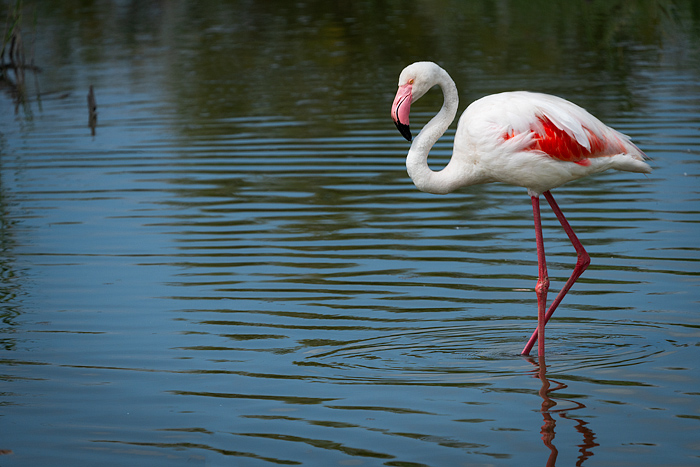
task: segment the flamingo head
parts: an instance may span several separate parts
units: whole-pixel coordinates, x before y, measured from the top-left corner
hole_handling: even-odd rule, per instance
[[[437,74],[442,70],[439,66],[432,62],[416,62],[406,67],[400,74],[397,93],[394,99],[391,109],[391,116],[398,130],[406,140],[411,141],[412,137],[409,125],[409,116],[411,103],[416,101],[421,97],[432,87],[437,83]]]

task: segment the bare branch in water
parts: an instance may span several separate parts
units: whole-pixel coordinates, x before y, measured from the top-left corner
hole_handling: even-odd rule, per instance
[[[89,117],[89,126],[91,129],[91,134],[94,136],[96,132],[97,120],[97,106],[95,97],[94,93],[94,89],[92,85],[90,85],[89,90],[87,97]]]

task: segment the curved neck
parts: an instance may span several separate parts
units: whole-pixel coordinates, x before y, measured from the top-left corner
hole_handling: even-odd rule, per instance
[[[444,100],[442,108],[424,127],[414,139],[406,159],[406,164],[409,175],[418,189],[422,191],[439,194],[448,193],[461,186],[472,184],[465,175],[464,171],[457,167],[458,163],[453,155],[447,166],[439,172],[432,171],[429,167],[427,161],[430,149],[445,132],[456,116],[459,101],[457,88],[454,82],[444,70],[440,70],[436,84],[443,90]]]

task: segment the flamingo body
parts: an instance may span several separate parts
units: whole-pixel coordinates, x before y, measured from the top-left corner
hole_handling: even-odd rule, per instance
[[[454,140],[453,155],[445,168],[437,172],[430,169],[427,160],[430,149],[444,133],[456,116],[459,97],[454,82],[444,70],[433,62],[417,62],[405,68],[399,76],[399,88],[391,108],[391,116],[402,135],[412,143],[406,159],[407,170],[416,187],[422,191],[439,194],[449,193],[461,187],[490,182],[501,182],[526,188],[532,200],[538,253],[539,275],[536,289],[538,300],[538,328],[522,352],[527,355],[535,341],[539,341],[538,354],[544,355],[544,325],[573,284],[588,266],[590,259],[549,191],[567,182],[610,169],[643,173],[651,172],[646,155],[623,134],[607,126],[584,109],[564,99],[550,95],[525,91],[507,92],[486,96],[472,103],[460,117]],[[541,228],[539,198],[543,193],[579,255],[571,277],[546,312],[546,298],[549,285]],[[440,86],[445,97],[442,107],[413,140],[409,126],[410,106],[435,85]]]
[[[573,180],[610,169],[638,172],[649,172],[651,168],[644,162],[645,154],[632,143],[627,136],[607,126],[584,109],[562,98],[545,94],[521,91],[496,94],[484,97],[471,104],[460,119],[455,138],[454,152],[464,164],[477,164],[489,181],[495,181],[528,188],[530,192],[540,194]]]

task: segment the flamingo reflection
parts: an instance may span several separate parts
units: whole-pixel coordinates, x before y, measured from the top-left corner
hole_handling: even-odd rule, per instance
[[[546,372],[547,367],[544,356],[541,356],[538,361],[533,358],[526,359],[537,368],[533,377],[539,378],[542,383],[539,394],[542,399],[541,410],[544,422],[540,432],[543,443],[551,451],[545,466],[550,467],[555,467],[559,452],[554,443],[556,423],[553,415],[557,414],[562,418],[575,422],[575,430],[582,434],[582,443],[578,445],[580,454],[577,459],[576,466],[582,466],[585,461],[593,455],[592,449],[597,446],[595,433],[587,426],[589,422],[570,416],[573,411],[586,408],[584,404],[569,399],[555,398],[570,403],[572,407],[556,409],[557,403],[549,394],[555,391],[568,388],[567,384],[547,379]],[[551,387],[553,382],[555,386]]]

